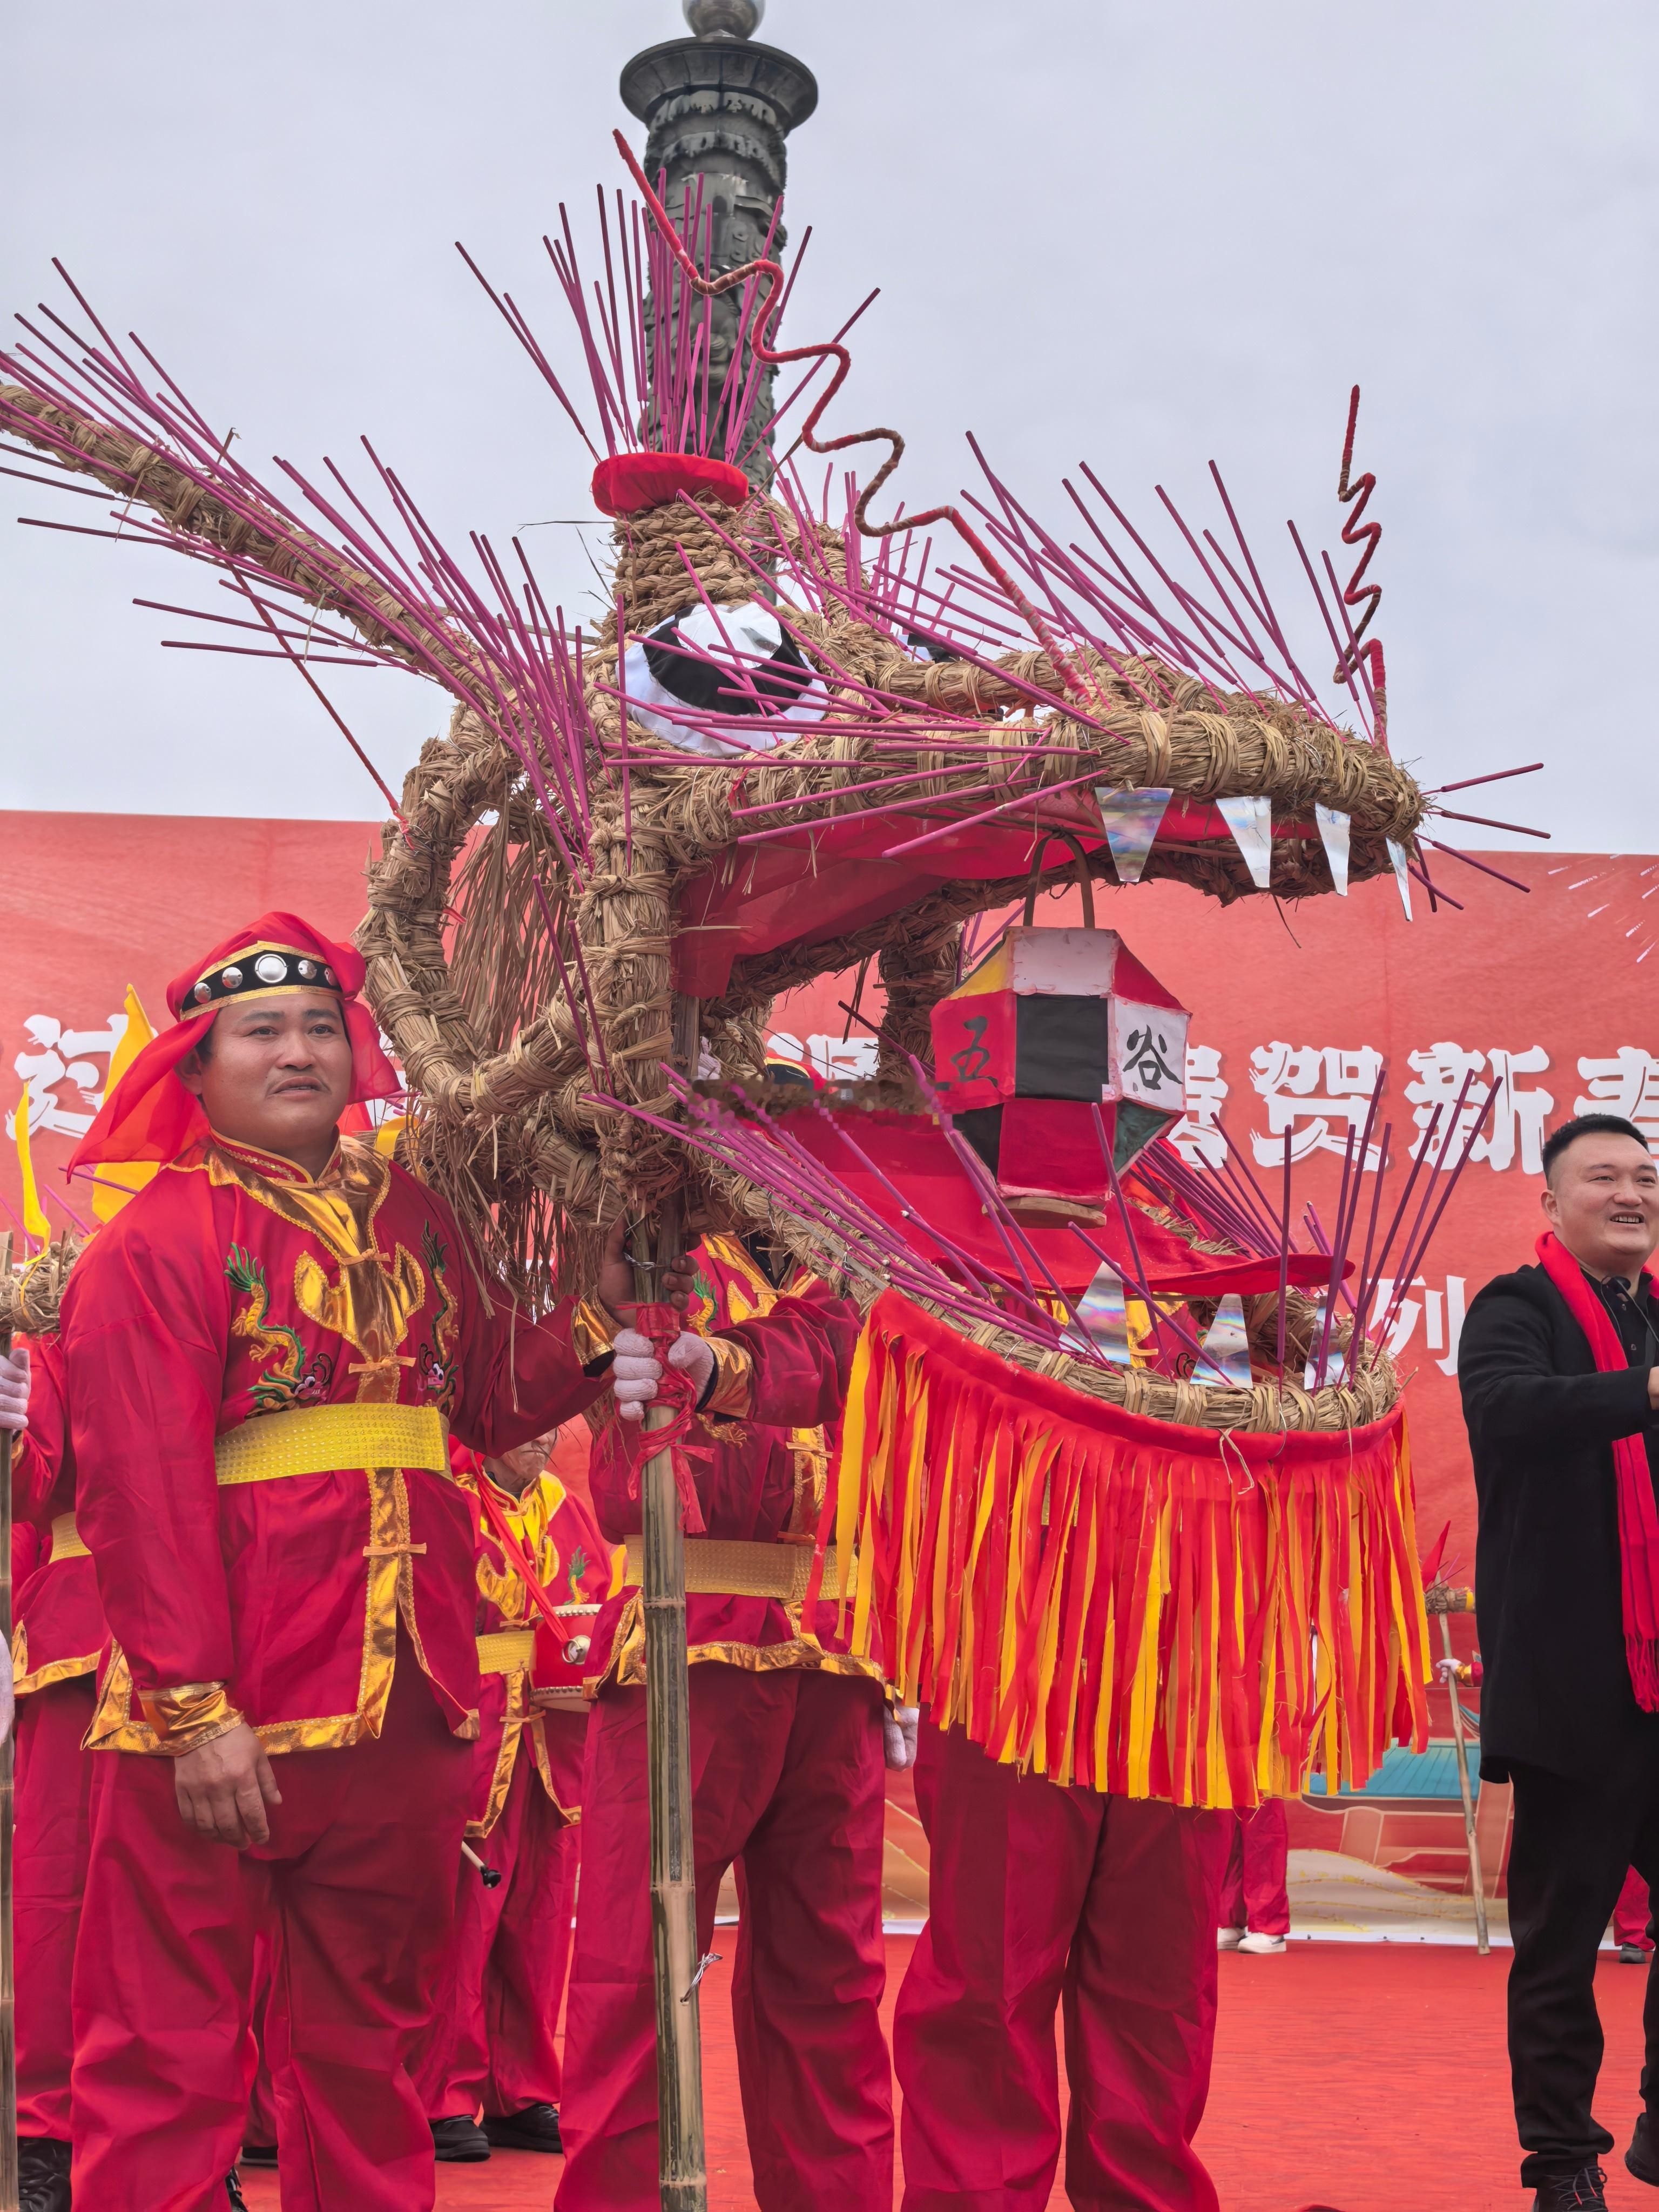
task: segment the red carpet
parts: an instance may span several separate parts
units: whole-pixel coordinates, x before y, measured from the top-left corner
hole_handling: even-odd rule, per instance
[[[1291,2212],[1310,2203],[1368,2212],[1521,2212],[1504,2048],[1504,1988],[1509,1954],[1483,1959],[1462,1948],[1298,1943],[1278,1959],[1221,1958],[1222,2001],[1214,2084],[1200,2143],[1227,2212]],[[714,1968],[705,1981],[705,2088],[712,2212],[753,2212],[726,1996],[727,1968]],[[1598,2115],[1624,2145],[1637,2112],[1644,1973],[1605,1957],[1597,1982],[1607,2042]],[[558,2160],[499,2152],[486,2166],[440,2168],[439,2205],[479,2212],[546,2211],[557,2179]],[[1610,2163],[1609,2203],[1634,2211],[1646,2198],[1616,2155]],[[274,2178],[247,2176],[249,2206],[272,2212],[278,2203]],[[913,1939],[890,1938],[889,2012]]]

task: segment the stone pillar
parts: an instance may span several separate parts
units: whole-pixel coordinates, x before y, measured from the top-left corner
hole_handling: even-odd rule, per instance
[[[696,35],[652,47],[634,57],[621,73],[621,96],[630,112],[648,126],[643,166],[655,185],[665,175],[665,204],[678,220],[696,199],[701,178],[705,226],[712,217],[711,267],[716,271],[738,265],[760,253],[785,183],[787,134],[814,112],[818,91],[811,72],[790,55],[751,40],[765,0],[684,0],[684,13]],[[759,379],[738,448],[752,447],[743,463],[752,482],[764,489],[770,478],[774,371]],[[712,302],[714,329],[708,347],[713,390],[720,390],[737,347],[742,287]],[[781,223],[772,235],[772,252],[780,256],[786,238]]]

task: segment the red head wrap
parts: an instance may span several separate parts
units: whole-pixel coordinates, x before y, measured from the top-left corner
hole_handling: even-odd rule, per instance
[[[354,1054],[352,1103],[398,1095],[402,1083],[380,1047],[377,1024],[357,997],[364,979],[365,963],[355,949],[327,939],[293,915],[272,911],[234,933],[170,984],[167,999],[176,1024],[156,1036],[136,1058],[105,1103],[70,1161],[70,1174],[105,1163],[170,1162],[210,1130],[205,1112],[175,1071],[223,1006],[243,1000],[317,990],[338,993]]]

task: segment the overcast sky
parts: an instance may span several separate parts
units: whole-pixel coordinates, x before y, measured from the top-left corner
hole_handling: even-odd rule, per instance
[[[1363,385],[1359,460],[1376,470],[1393,738],[1430,783],[1542,757],[1549,772],[1486,794],[1493,812],[1548,825],[1569,848],[1652,850],[1659,836],[1659,759],[1638,657],[1650,648],[1659,556],[1659,436],[1655,432],[1659,22],[1650,0],[771,0],[763,34],[816,71],[821,106],[790,144],[789,228],[815,234],[789,317],[793,340],[827,333],[877,283],[833,428],[896,422],[910,440],[897,489],[917,507],[963,484],[973,429],[1030,503],[1058,518],[1060,477],[1085,459],[1139,516],[1158,481],[1199,508],[1206,461],[1218,460],[1259,546],[1278,548],[1288,514],[1334,544],[1336,469],[1349,385]],[[583,450],[453,251],[457,238],[526,302],[544,338],[573,359],[538,242],[563,198],[586,225],[596,181],[618,182],[617,76],[631,52],[682,31],[675,0],[60,0],[13,17],[8,48],[8,200],[0,303],[25,309],[52,289],[58,254],[112,328],[136,328],[211,420],[236,428],[245,455],[347,462],[367,431],[452,541],[589,512]],[[131,599],[209,599],[212,582],[174,557],[7,525],[0,532],[6,618],[0,805],[52,809],[363,817],[380,810],[365,774],[286,666],[158,649],[182,625]],[[447,704],[413,677],[336,672],[330,689],[394,785]],[[585,535],[560,526],[527,538],[551,590],[580,605]],[[0,512],[97,520],[96,507],[0,477]]]

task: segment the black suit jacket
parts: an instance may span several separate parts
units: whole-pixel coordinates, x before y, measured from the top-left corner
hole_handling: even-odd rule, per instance
[[[1482,1774],[1501,1781],[1512,1760],[1584,1780],[1605,1774],[1614,1763],[1659,1751],[1659,1716],[1642,1713],[1633,1697],[1624,1650],[1613,1442],[1636,1434],[1647,1439],[1650,1471],[1659,1433],[1648,1397],[1647,1364],[1598,1374],[1587,1338],[1541,1267],[1528,1267],[1488,1283],[1470,1306],[1459,1344],[1459,1379],[1479,1500],[1476,1601],[1484,1673],[1480,1732]]]

